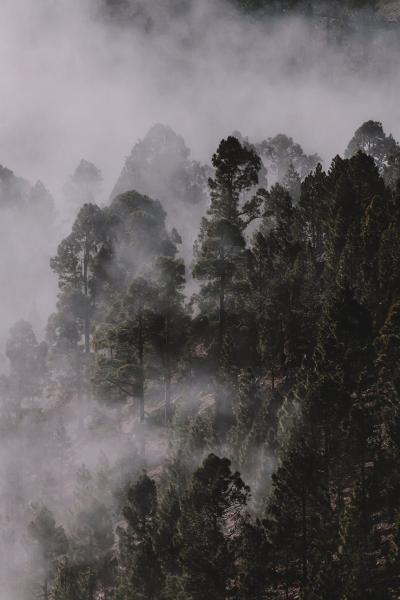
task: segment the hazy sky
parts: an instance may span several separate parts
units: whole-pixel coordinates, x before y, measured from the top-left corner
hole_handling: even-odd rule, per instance
[[[104,198],[108,196],[134,143],[156,122],[164,122],[183,135],[195,158],[207,161],[223,136],[237,130],[256,141],[281,132],[293,136],[308,153],[317,152],[326,160],[343,151],[355,128],[368,118],[382,120],[386,129],[400,139],[400,48],[394,33],[368,31],[362,27],[342,45],[333,44],[324,32],[302,21],[288,18],[273,24],[247,21],[226,6],[212,0],[194,0],[195,8],[181,19],[172,18],[165,8],[167,0],[146,0],[156,24],[151,36],[136,28],[107,23],[95,17],[91,0],[1,0],[0,21],[0,162],[32,182],[42,179],[61,203],[61,188],[82,157],[95,162],[105,175]],[[40,335],[56,301],[56,281],[47,264],[61,236],[59,231],[34,232],[29,221],[16,224],[18,216],[2,211],[0,225],[0,315],[0,374],[8,364],[1,350],[10,325],[19,318],[30,318]],[[0,440],[0,517],[13,511],[14,491],[9,479],[24,487],[24,504],[37,497],[40,478],[32,477],[32,464],[44,478],[48,456],[47,437],[39,434],[25,440],[25,424],[8,448]],[[22,600],[22,595],[10,595],[4,588],[3,576],[14,585],[22,580],[20,565],[26,562],[25,554],[17,552],[19,542],[14,543],[15,531],[23,540],[27,532],[16,511],[15,521],[7,516],[8,529],[3,527],[0,551],[14,563],[0,566],[0,600]],[[90,461],[99,449],[90,436],[75,443],[78,459]],[[72,487],[70,475],[54,469],[60,496]],[[80,413],[70,416],[68,423],[74,433],[82,426]],[[104,440],[104,447],[125,454],[114,439]],[[37,309],[38,319],[30,317]]]
[[[94,5],[101,0],[1,0],[0,28],[0,162],[32,182],[43,179],[60,206],[63,200],[62,187],[82,157],[95,162],[105,175],[103,200],[107,199],[132,146],[156,121],[168,124],[184,137],[195,158],[208,162],[222,137],[237,129],[255,141],[282,132],[292,136],[303,145],[306,152],[318,152],[327,161],[337,153],[342,153],[355,128],[368,118],[381,119],[386,129],[400,138],[400,46],[395,33],[371,31],[358,24],[358,31],[341,44],[332,43],[325,31],[298,19],[286,18],[277,22],[246,20],[222,2],[207,0],[193,3],[193,9],[180,17],[169,14],[169,0],[144,2],[155,24],[150,35],[142,28],[102,21]],[[14,321],[38,311],[41,332],[56,301],[56,280],[50,271],[48,261],[65,231],[52,231],[40,248],[27,223],[18,233],[2,215],[0,252],[13,258],[3,263],[0,272],[2,322],[0,332],[1,339]]]
[[[400,81],[399,54],[391,36],[365,33],[360,35],[356,52],[361,60],[368,56],[367,67],[350,64],[348,47],[331,47],[324,34],[309,29],[303,22],[286,19],[269,31],[262,24],[240,20],[225,7],[218,9],[206,0],[181,22],[164,16],[159,22],[169,26],[160,27],[150,36],[136,30],[105,25],[96,20],[84,0],[2,0],[0,28],[0,162],[32,180],[42,178],[55,193],[82,157],[97,163],[106,176],[106,193],[110,190],[131,147],[154,122],[165,122],[184,135],[196,158],[207,159],[221,137],[234,129],[258,139],[280,132],[288,133],[302,143],[307,151],[317,151],[326,159],[342,151],[355,128],[366,118],[381,119],[388,130],[400,135],[400,106],[397,93]],[[152,2],[149,9],[156,14],[163,2]]]

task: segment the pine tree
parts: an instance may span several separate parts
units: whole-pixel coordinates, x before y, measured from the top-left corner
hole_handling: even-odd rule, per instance
[[[222,600],[233,595],[233,579],[235,575],[234,562],[234,552],[229,540],[239,533],[242,515],[249,495],[249,490],[242,481],[239,474],[231,472],[229,459],[221,459],[211,453],[193,474],[191,486],[182,502],[182,511],[178,524],[178,528],[181,547],[180,556],[182,567],[182,585],[187,598],[191,600],[200,600],[206,596],[215,600]]]
[[[245,600],[250,598],[253,600],[264,600],[266,591],[271,582],[271,547],[266,537],[265,531],[260,521],[252,522],[248,519],[243,526],[237,543],[236,554],[238,567],[236,599]]]
[[[256,149],[262,158],[267,168],[275,174],[275,182],[282,184],[290,164],[292,164],[302,179],[307,176],[309,172],[313,170],[321,159],[317,154],[306,155],[300,145],[294,142],[292,138],[283,134],[279,134],[256,145]]]
[[[156,530],[157,492],[154,481],[149,478],[147,474],[143,473],[135,484],[131,485],[128,491],[126,503],[122,512],[127,526],[118,530],[120,559],[121,567],[120,582],[118,588],[118,597],[125,600],[158,600],[163,586],[163,578],[159,558],[156,554],[154,540]]]
[[[173,374],[176,370],[187,336],[188,316],[184,306],[184,299],[183,290],[185,283],[185,266],[183,260],[175,257],[161,256],[156,259],[154,268],[155,274],[156,299],[153,307],[154,319],[152,338],[153,345],[160,357],[164,382],[165,424],[170,423],[171,415],[171,381]]]
[[[83,464],[76,473],[76,482],[73,521],[71,529],[69,561],[66,565],[67,572],[63,575],[75,576],[74,582],[79,588],[80,594],[89,600],[94,600],[99,593],[107,593],[114,575],[113,560],[114,535],[110,512],[104,504],[99,500],[93,476]],[[74,583],[70,580],[69,585]]]
[[[70,316],[77,324],[77,330],[84,338],[84,351],[87,356],[90,352],[90,341],[93,325],[92,321],[96,305],[96,260],[102,248],[108,244],[108,240],[103,213],[100,208],[93,204],[85,204],[79,212],[72,229],[72,233],[62,241],[57,250],[57,256],[51,259],[50,263],[51,267],[59,277],[60,299],[59,310],[68,311]]]
[[[8,378],[8,392],[16,403],[15,409],[21,401],[28,399],[32,399],[40,396],[42,390],[46,368],[47,347],[45,343],[38,343],[36,336],[30,323],[22,320],[14,324],[10,331],[10,335],[6,343],[5,353],[10,363],[10,374]]]
[[[212,162],[215,169],[215,177],[208,180],[211,194],[211,204],[208,210],[208,215],[202,222],[199,237],[195,245],[193,274],[196,279],[209,282],[202,285],[202,294],[216,303],[218,328],[216,347],[217,364],[219,363],[227,327],[226,319],[234,288],[234,280],[238,273],[245,256],[245,243],[243,232],[245,228],[258,214],[258,210],[262,200],[261,194],[256,194],[241,206],[240,202],[242,194],[257,185],[261,162],[254,150],[242,146],[236,138],[229,136],[226,140],[222,140]]]
[[[145,356],[151,336],[151,327],[153,319],[152,309],[155,291],[155,287],[150,280],[138,276],[131,284],[124,300],[116,306],[109,316],[108,321],[98,328],[95,341],[97,357],[97,382],[106,394],[110,387],[115,389],[125,397],[138,397],[138,413],[140,422],[143,423],[145,419],[145,391],[146,379]]]
[[[311,246],[315,251],[317,257],[321,257],[324,249],[324,227],[327,216],[328,205],[327,198],[327,177],[320,164],[318,164],[314,172],[310,173],[305,179],[302,185],[299,203],[299,215],[305,239],[310,242]]]
[[[345,152],[345,157],[350,158],[360,150],[365,153],[373,157],[380,172],[383,173],[384,169],[391,157],[393,157],[399,148],[392,135],[387,136],[383,130],[382,123],[370,120],[362,124],[356,131],[353,137],[350,141]]]
[[[322,512],[322,506],[326,506],[325,498],[327,493],[321,475],[323,467],[321,455],[305,427],[299,426],[291,436],[288,448],[284,452],[280,465],[272,477],[273,491],[267,506],[267,526],[275,548],[275,552],[279,552],[280,562],[285,565],[282,584],[287,590],[294,585],[302,590],[303,596],[308,586],[313,556],[323,531],[318,530],[318,517]]]
[[[301,192],[301,180],[300,176],[293,166],[293,163],[290,163],[287,171],[282,183],[283,187],[285,187],[289,193],[292,199],[294,204],[297,204],[300,198]]]
[[[42,600],[50,600],[50,583],[56,567],[56,561],[66,555],[68,547],[68,542],[63,528],[57,525],[53,515],[46,507],[41,507],[37,512],[34,518],[29,525],[29,532],[38,549],[39,564],[38,569],[41,578],[40,591]]]
[[[342,541],[341,564],[341,571],[343,583],[343,597],[350,600],[374,600],[379,597],[386,598],[375,587],[374,567],[373,558],[370,553],[371,517],[367,509],[364,497],[364,493],[358,485],[353,492],[350,503],[344,515],[341,531]]]
[[[157,517],[157,525],[154,537],[155,551],[160,562],[163,575],[165,579],[163,598],[167,600],[173,600],[178,597],[180,591],[182,591],[181,581],[182,567],[181,569],[180,555],[181,547],[179,541],[179,536],[177,527],[179,519],[181,515],[181,504],[179,495],[174,480],[168,486],[160,500]]]

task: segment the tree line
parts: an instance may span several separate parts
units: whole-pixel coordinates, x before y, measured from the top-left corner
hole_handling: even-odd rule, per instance
[[[336,156],[326,172],[320,162],[300,174],[290,160],[282,179],[268,187],[261,149],[238,134],[222,139],[214,155],[208,184],[210,204],[201,222],[189,269],[180,253],[180,233],[166,227],[166,214],[160,202],[134,191],[122,192],[104,209],[91,202],[81,207],[70,234],[62,241],[50,265],[60,281],[57,310],[49,319],[46,342],[38,343],[28,323],[20,322],[13,329],[6,349],[12,370],[2,382],[15,428],[27,402],[51,389],[69,403],[123,407],[125,417],[133,422],[132,460],[117,483],[118,473],[105,467],[97,476],[82,467],[76,479],[74,527],[63,527],[46,506],[39,507],[29,527],[37,562],[31,590],[46,599],[69,600],[104,598],[126,599],[236,599],[295,598],[344,600],[396,598],[399,582],[399,438],[400,215],[399,144],[371,120],[358,128],[343,157]],[[168,442],[164,459],[155,465],[150,458],[158,438],[165,435]],[[195,293],[188,294],[187,279]]]

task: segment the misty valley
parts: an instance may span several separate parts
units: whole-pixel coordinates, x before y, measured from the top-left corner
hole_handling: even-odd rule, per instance
[[[0,63],[5,91],[0,132],[0,594],[2,600],[400,600],[400,117],[398,103],[400,3],[368,0],[314,3],[307,0],[219,0],[215,2],[118,0],[4,1],[4,22],[0,22]]]

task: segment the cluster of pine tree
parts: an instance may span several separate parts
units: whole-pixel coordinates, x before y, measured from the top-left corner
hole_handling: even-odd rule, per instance
[[[274,14],[285,14],[293,12],[304,13],[309,15],[315,12],[325,14],[332,14],[339,9],[344,11],[353,12],[367,9],[374,13],[379,10],[384,3],[379,0],[345,0],[345,2],[337,0],[325,1],[318,3],[311,0],[230,0],[231,3],[247,12],[260,11],[267,11]],[[150,18],[147,22],[144,18],[146,14],[146,4],[141,0],[100,0],[103,7],[113,14],[128,14],[137,18],[140,16],[143,23],[149,24]],[[173,14],[179,15],[181,13],[192,8],[192,4],[190,0],[170,0],[166,3]]]
[[[67,526],[45,506],[38,506],[28,530],[34,547],[32,593],[47,600],[203,600],[324,599],[335,600],[396,599],[400,584],[400,262],[400,146],[372,120],[357,130],[343,158],[337,156],[327,171],[297,150],[276,183],[268,188],[264,154],[279,144],[254,145],[238,134],[222,140],[212,158],[208,210],[202,219],[189,270],[180,254],[180,233],[166,228],[166,214],[160,202],[132,190],[116,196],[106,208],[89,202],[81,208],[70,233],[61,243],[50,265],[58,277],[60,290],[57,310],[49,319],[46,343],[38,343],[28,323],[20,322],[13,329],[6,349],[12,372],[0,381],[10,406],[4,428],[17,427],[31,399],[50,393],[59,397],[60,409],[73,399],[86,407],[103,403],[118,409],[121,429],[129,420],[131,440],[126,464],[104,469],[95,476],[82,466],[77,475],[72,519]],[[57,442],[66,452],[65,432],[61,427]],[[162,443],[161,458],[155,448]]]

